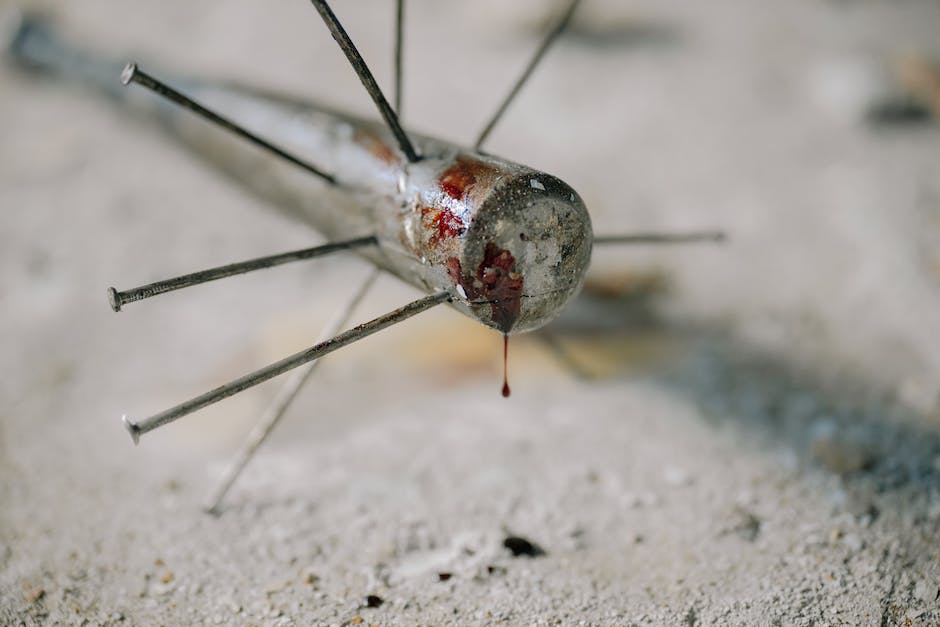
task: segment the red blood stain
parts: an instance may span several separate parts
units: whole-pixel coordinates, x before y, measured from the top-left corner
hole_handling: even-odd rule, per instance
[[[476,183],[478,177],[486,167],[483,163],[462,158],[458,159],[440,175],[439,180],[442,191],[450,197],[456,200],[463,200],[466,196],[468,189]]]
[[[435,247],[439,244],[441,240],[458,236],[465,232],[466,228],[462,220],[449,209],[445,208],[423,205],[420,208],[423,222],[426,228],[433,231],[429,239],[430,244]]]
[[[524,280],[523,276],[516,272],[516,262],[514,256],[507,250],[500,248],[490,241],[485,247],[483,259],[480,263],[474,276],[470,277],[461,274],[459,282],[470,301],[485,301],[491,305],[491,319],[502,332],[508,333],[519,317]],[[448,272],[460,271],[459,261],[454,267],[448,260]]]
[[[381,161],[388,165],[396,165],[400,164],[401,160],[400,156],[384,141],[377,135],[365,129],[358,129],[354,133],[353,140],[364,148],[372,155]]]
[[[446,267],[449,275],[454,284],[461,284],[462,280],[462,269],[460,260],[454,257],[452,257],[447,259],[446,263]]]
[[[461,286],[470,301],[485,301],[491,305],[491,318],[504,333],[504,369],[503,386],[501,392],[504,398],[510,397],[511,391],[508,381],[508,332],[519,317],[524,281],[523,277],[515,272],[515,260],[512,254],[490,242],[485,248],[483,261],[479,264],[475,277],[463,276],[461,261],[455,257],[448,258],[445,264],[449,276],[454,283]]]
[[[457,236],[463,233],[465,229],[464,225],[461,219],[453,214],[448,208],[443,208],[434,216],[434,223],[436,226],[438,240]]]

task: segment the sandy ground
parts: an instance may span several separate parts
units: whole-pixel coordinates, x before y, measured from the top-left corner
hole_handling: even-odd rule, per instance
[[[724,247],[597,250],[590,289],[551,330],[554,348],[536,336],[512,341],[512,398],[499,396],[501,338],[443,307],[330,357],[289,415],[234,489],[220,518],[201,513],[201,501],[278,384],[259,387],[146,437],[135,449],[119,423],[120,414],[148,415],[309,344],[368,268],[354,258],[338,257],[234,279],[110,312],[103,290],[320,241],[202,166],[153,129],[79,88],[0,69],[0,624],[255,624],[937,625],[940,620],[940,133],[936,122],[872,123],[865,112],[899,91],[894,68],[903,55],[940,56],[940,4],[924,1],[675,2],[588,0],[576,27],[551,55],[493,137],[490,150],[560,175],[584,195],[599,233],[722,226],[732,237]],[[226,1],[138,3],[86,0],[48,8],[71,38],[196,74],[240,78],[371,114],[370,105],[310,6]],[[547,4],[416,0],[409,4],[406,121],[416,129],[469,142],[537,43]],[[391,3],[345,2],[336,7],[382,81],[388,82]],[[356,316],[363,320],[418,296],[413,290],[385,277]],[[532,554],[515,556],[503,544],[510,535],[528,539]]]

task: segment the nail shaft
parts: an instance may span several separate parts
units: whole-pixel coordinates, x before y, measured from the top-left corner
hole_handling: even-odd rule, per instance
[[[249,260],[208,269],[177,277],[144,285],[120,292],[112,287],[107,290],[112,309],[116,312],[120,311],[123,305],[155,296],[168,292],[220,279],[253,271],[273,267],[295,261],[310,259],[336,252],[376,244],[377,240],[373,235],[360,238],[318,246]]]
[[[316,360],[299,367],[293,371],[251,432],[241,448],[224,471],[215,490],[208,501],[207,512],[218,515],[222,501],[242,471],[282,418],[297,395],[321,362]],[[324,341],[340,332],[368,292],[380,273],[379,269],[373,269],[346,305],[322,332],[318,342]]]
[[[128,63],[121,74],[121,80],[124,85],[134,82],[203,117],[229,131],[332,184],[336,183],[335,178],[329,174],[272,144],[224,117],[210,110],[143,71],[135,63]]]
[[[325,0],[311,0],[329,29],[334,39],[346,56],[360,80],[378,108],[380,113],[396,138],[401,149],[408,161],[413,163],[419,161],[420,157],[403,129],[395,112],[389,104],[360,53]]]
[[[578,5],[581,0],[572,0],[566,12],[552,30],[547,35],[526,68],[523,72],[479,135],[474,147],[479,150],[493,129],[541,61],[546,53],[568,25]]]
[[[450,299],[448,292],[440,292],[418,300],[366,323],[359,325],[328,340],[317,344],[310,348],[292,355],[158,414],[152,416],[138,423],[124,416],[123,421],[136,444],[141,435],[251,387],[259,384],[299,366],[319,358],[388,327],[394,325]]]
[[[394,94],[395,106],[395,111],[400,121],[402,117],[403,83],[403,50],[404,44],[403,40],[404,8],[405,0],[397,0],[396,5],[395,59],[394,69],[395,73],[395,90]]]
[[[705,242],[719,243],[726,241],[726,234],[721,231],[704,231],[697,232],[669,234],[661,233],[646,233],[600,236],[595,236],[592,242],[596,245],[621,244],[663,244]]]

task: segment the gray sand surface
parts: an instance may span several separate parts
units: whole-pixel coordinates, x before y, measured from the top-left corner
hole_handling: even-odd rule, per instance
[[[515,338],[510,351],[512,398],[500,398],[501,337],[443,307],[331,356],[233,490],[218,519],[200,511],[205,494],[279,385],[268,383],[154,433],[134,447],[120,424],[120,414],[149,415],[309,344],[367,270],[362,261],[343,255],[220,282],[110,312],[104,288],[124,287],[230,261],[310,245],[320,236],[279,216],[142,123],[79,87],[0,70],[0,624],[248,624],[938,625],[940,613],[940,128],[936,122],[872,124],[865,112],[898,92],[895,65],[904,54],[940,58],[940,3],[924,1],[707,2],[587,0],[575,28],[550,55],[492,137],[489,150],[556,174],[581,191],[599,233],[722,227],[732,236],[728,245],[595,250],[592,289],[551,329],[554,348],[538,337]],[[370,116],[372,106],[309,3],[84,0],[42,4],[70,37],[106,51],[198,75],[237,79],[293,92]],[[458,142],[470,142],[532,52],[549,13],[547,2],[409,2],[405,124]],[[336,10],[385,85],[390,79],[391,2],[337,2]],[[363,321],[419,296],[386,276],[356,315]],[[503,544],[508,535],[526,538],[543,554],[514,556]]]

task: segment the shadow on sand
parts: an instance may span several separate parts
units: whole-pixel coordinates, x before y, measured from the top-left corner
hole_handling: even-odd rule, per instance
[[[668,287],[657,278],[622,290],[620,294],[600,291],[589,285],[575,306],[541,337],[555,354],[578,378],[591,379],[624,376],[624,372],[637,373],[692,401],[709,423],[741,429],[769,447],[790,450],[806,466],[819,468],[841,478],[847,487],[882,495],[900,490],[910,497],[912,491],[920,498],[929,498],[931,491],[940,491],[940,421],[907,408],[887,386],[848,375],[845,368],[825,363],[803,363],[795,356],[773,353],[747,342],[718,325],[692,325],[673,322],[657,313],[656,300]],[[594,366],[599,360],[609,365],[600,371]],[[610,366],[612,356],[619,357],[621,363]],[[638,359],[646,362],[637,368]]]

